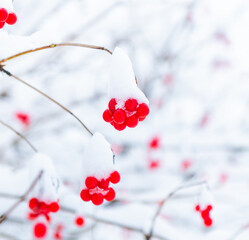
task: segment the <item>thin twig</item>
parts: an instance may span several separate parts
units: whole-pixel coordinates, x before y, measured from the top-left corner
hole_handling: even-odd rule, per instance
[[[32,149],[35,153],[39,152],[37,150],[29,140],[23,135],[19,132],[17,131],[12,127],[6,123],[4,121],[0,120],[0,124],[4,125],[6,127],[15,133],[27,143]]]
[[[2,65],[0,65],[0,71],[4,72],[8,76],[13,78],[25,85],[34,90],[48,99],[53,102],[67,112],[73,116],[88,132],[89,134],[93,135],[93,134],[88,128],[77,116],[64,106],[46,94],[40,90],[26,82],[18,77],[14,75],[8,71],[4,69]]]
[[[33,189],[36,185],[41,177],[43,173],[43,171],[40,171],[40,173],[38,175],[31,184],[30,186],[25,193],[21,196],[20,197],[17,202],[14,203],[5,213],[0,216],[0,224],[4,222],[7,218],[19,205],[21,203],[26,199],[29,194]]]
[[[52,48],[61,47],[71,46],[72,47],[80,47],[93,49],[106,51],[107,52],[110,54],[112,54],[112,53],[109,49],[99,46],[85,44],[75,43],[60,43],[56,44],[52,44],[44,46],[38,48],[32,49],[25,51],[19,53],[3,59],[1,60],[0,61],[0,65],[1,65],[6,62],[13,59],[27,54],[32,53],[43,50]]]
[[[199,181],[201,182],[189,183],[191,184],[182,185],[178,187],[172,191],[161,201],[157,210],[154,216],[153,217],[151,225],[150,232],[146,238],[146,240],[150,240],[153,236],[153,232],[154,228],[157,218],[158,217],[160,213],[163,208],[164,204],[171,198],[179,191],[183,189],[190,188],[194,186],[205,184],[206,184],[206,181]]]

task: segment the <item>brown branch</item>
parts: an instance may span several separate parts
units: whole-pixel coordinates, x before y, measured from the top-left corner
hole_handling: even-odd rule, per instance
[[[25,51],[19,53],[3,59],[1,60],[0,61],[0,65],[1,65],[6,62],[13,59],[27,54],[32,53],[43,50],[52,48],[61,47],[71,46],[72,47],[78,47],[94,49],[98,50],[102,50],[108,52],[110,54],[112,54],[112,52],[106,48],[99,46],[85,44],[73,43],[60,43],[58,44],[52,44],[44,46],[38,48],[32,49]]]
[[[11,77],[25,85],[34,90],[51,101],[53,102],[67,112],[73,116],[88,132],[89,134],[93,135],[93,134],[88,128],[77,116],[64,106],[46,94],[40,90],[26,82],[18,77],[14,75],[8,71],[4,69],[2,65],[0,65],[0,71],[4,72],[4,73],[10,77]]]
[[[7,218],[19,205],[21,203],[26,199],[29,194],[33,189],[36,185],[41,177],[43,173],[43,171],[41,171],[31,184],[29,188],[27,190],[23,195],[19,197],[18,201],[13,204],[5,213],[0,216],[0,224],[4,222]]]
[[[154,227],[157,219],[159,215],[162,210],[165,203],[170,199],[179,191],[183,189],[190,188],[194,186],[205,184],[206,184],[206,181],[200,181],[202,182],[197,182],[188,184],[186,185],[182,185],[178,187],[172,191],[161,201],[157,210],[154,216],[153,216],[151,225],[150,232],[146,237],[145,239],[148,240],[150,240],[153,236]]]
[[[0,119],[0,124],[1,124],[9,129],[15,133],[27,143],[32,149],[35,153],[39,152],[37,150],[29,140],[23,135],[19,132],[17,131],[12,127],[6,123],[1,120]]]

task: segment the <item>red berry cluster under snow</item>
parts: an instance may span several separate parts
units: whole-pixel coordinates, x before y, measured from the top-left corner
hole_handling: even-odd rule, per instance
[[[148,105],[145,103],[138,103],[137,99],[131,98],[130,98],[123,103],[123,104],[118,100],[114,98],[112,98],[109,102],[108,107],[109,108],[105,110],[103,114],[103,119],[107,122],[108,122],[112,125],[113,125],[116,130],[121,131],[125,129],[127,125],[127,127],[133,128],[137,126],[139,121],[143,121],[146,118],[150,111]]]
[[[48,215],[52,212],[54,213],[58,211],[59,211],[60,208],[58,203],[56,202],[46,203],[43,201],[41,201],[36,198],[31,198],[29,202],[29,207],[31,211],[29,214],[29,219],[32,220],[36,218],[41,215],[45,216],[45,217],[49,222],[50,220],[50,216]]]
[[[0,7],[0,28],[1,30],[4,26],[6,22],[8,24],[10,25],[14,25],[16,23],[17,19],[17,17],[15,13],[13,12],[9,12],[7,9],[3,8]]]
[[[80,195],[82,200],[85,201],[89,201],[91,200],[94,205],[100,205],[103,203],[104,199],[108,201],[110,201],[114,200],[115,196],[115,191],[113,188],[109,187],[109,183],[117,184],[120,180],[120,175],[118,171],[113,171],[107,179],[101,178],[103,179],[98,180],[96,177],[92,176],[88,176],[85,181],[85,184],[86,188],[81,191]]]
[[[206,208],[202,209],[201,208],[199,204],[197,204],[195,208],[196,211],[199,212],[203,220],[203,222],[206,227],[211,227],[213,223],[213,222],[210,216],[210,212],[213,208],[212,205],[207,205]]]
[[[54,213],[58,211],[59,211],[59,204],[56,202],[47,203],[43,201],[41,201],[36,198],[31,198],[29,202],[29,207],[31,211],[28,216],[29,220],[33,220],[39,217],[40,216],[44,216],[48,222],[50,222],[50,218],[49,214],[52,212]],[[34,226],[33,231],[34,236],[37,238],[43,238],[46,236],[47,232],[47,227],[45,223],[41,222],[37,222]]]

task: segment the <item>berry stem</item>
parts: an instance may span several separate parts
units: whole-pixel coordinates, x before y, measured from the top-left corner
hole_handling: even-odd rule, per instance
[[[18,57],[31,53],[47,49],[59,47],[64,47],[68,46],[77,47],[87,48],[101,50],[108,52],[110,54],[112,54],[112,52],[106,48],[99,46],[85,44],[75,43],[61,43],[57,44],[52,44],[45,46],[43,46],[38,48],[32,49],[25,51],[19,53],[11,56],[4,59],[0,60],[0,66],[3,63]]]
[[[0,120],[0,124],[1,124],[9,129],[15,133],[25,141],[32,149],[36,154],[38,151],[28,139],[23,135],[19,132],[17,131],[12,127],[6,123],[4,121]]]
[[[14,75],[8,71],[4,69],[2,65],[0,65],[0,71],[4,72],[8,76],[13,78],[25,85],[34,90],[48,99],[53,102],[67,112],[73,116],[88,132],[89,134],[93,135],[93,134],[88,128],[77,116],[64,106],[46,94],[40,90],[26,82],[18,77]]]

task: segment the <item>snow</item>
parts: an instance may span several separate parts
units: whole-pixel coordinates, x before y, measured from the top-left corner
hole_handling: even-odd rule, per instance
[[[48,203],[53,202],[58,200],[58,196],[59,180],[58,178],[52,161],[51,158],[46,155],[37,152],[31,160],[29,165],[30,171],[30,183],[31,183],[37,178],[41,171],[43,172],[41,178],[35,186],[31,192],[31,197],[35,197],[39,199],[40,201],[44,201]]]
[[[10,14],[10,12],[14,12],[14,10],[12,0],[0,0],[0,8],[5,8]]]
[[[91,137],[91,138],[89,142],[86,146],[86,148],[83,156],[82,167],[82,179],[84,179],[89,176],[94,176],[99,180],[108,178],[113,171],[114,171],[113,152],[112,152],[110,143],[107,142],[103,135],[97,132]]]
[[[124,101],[130,98],[134,98],[138,100],[138,103],[144,103],[148,104],[149,102],[142,91],[139,89],[136,83],[135,75],[133,71],[132,64],[129,58],[122,48],[116,47],[113,52],[112,57],[111,55],[110,74],[110,78],[108,86],[109,90],[109,97]]]

